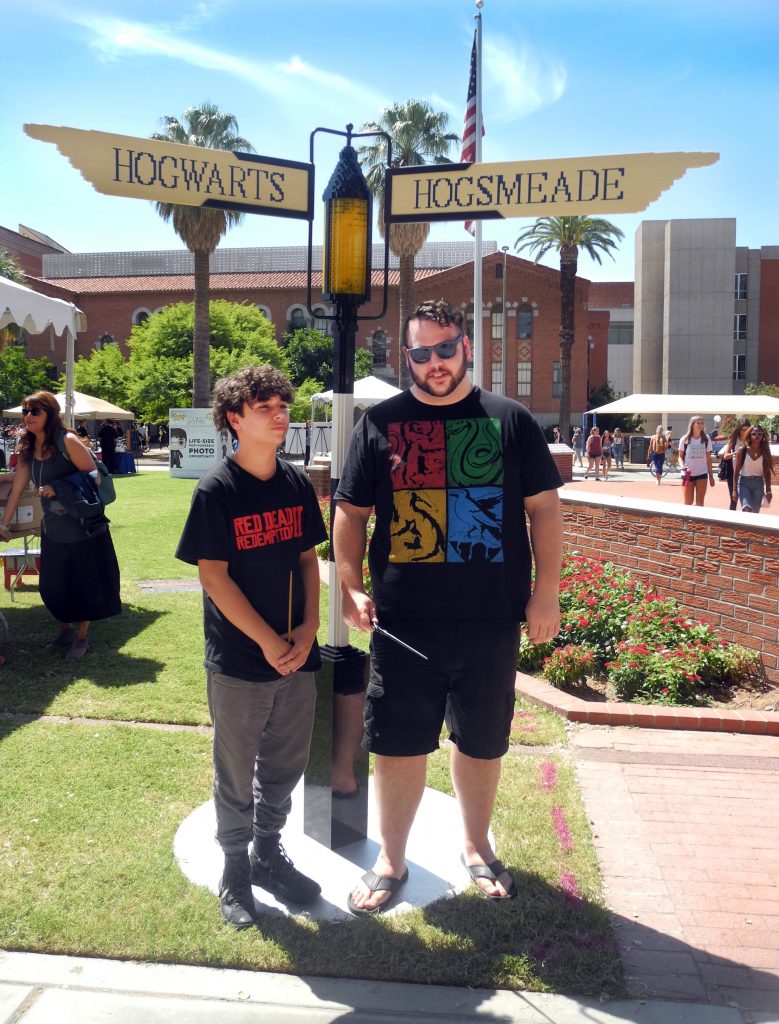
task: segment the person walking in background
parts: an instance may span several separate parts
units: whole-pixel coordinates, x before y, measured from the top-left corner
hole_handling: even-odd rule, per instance
[[[730,499],[729,509],[733,511],[737,509],[737,501],[738,497],[734,479],[734,460],[746,443],[751,425],[751,421],[747,418],[741,418],[731,433],[725,447],[720,455],[720,478],[726,482]]]
[[[624,439],[620,428],[616,427],[612,435],[614,464],[617,469],[624,470]]]
[[[583,435],[580,426],[573,429],[572,442],[572,446],[574,451],[575,459],[580,467],[583,467],[583,461],[582,457],[583,449]]]
[[[101,457],[108,470],[112,475],[116,473],[116,460],[115,456],[117,439],[119,432],[113,420],[108,419],[103,422],[98,434],[101,450]]]
[[[602,443],[601,466],[603,481],[607,480],[612,465],[613,447],[612,434],[606,429],[602,436]]]
[[[773,461],[766,432],[762,427],[756,426],[749,429],[745,442],[736,455],[734,461],[734,482],[732,496],[738,496],[741,503],[741,511],[746,512],[759,513],[763,497],[769,505],[772,499],[772,477],[774,473]]]
[[[555,425],[552,430],[553,436],[553,443],[557,444],[561,443],[561,434],[560,430],[559,425]]]
[[[657,486],[661,483],[667,448],[666,438],[663,429],[662,425],[658,425],[655,432],[650,441],[648,456],[647,466],[652,467],[656,478]]]
[[[164,423],[160,423],[158,427],[158,446],[161,450],[165,445],[167,441],[168,432],[167,431],[167,427]]]
[[[693,416],[690,420],[686,434],[679,441],[679,460],[686,471],[683,483],[684,489],[684,504],[703,506],[707,487],[715,484],[712,465],[711,441],[704,429],[705,423],[703,417]]]
[[[312,420],[306,420],[305,423],[304,466],[308,466],[310,461],[312,434]]]
[[[92,521],[88,532],[79,520],[71,515],[57,495],[58,482],[76,472],[95,473],[95,462],[75,433],[68,430],[62,420],[59,402],[51,392],[39,391],[27,397],[22,404],[22,421],[26,429],[18,449],[19,459],[14,482],[0,526],[0,539],[10,540],[8,528],[22,493],[31,480],[43,505],[39,589],[43,603],[59,624],[59,635],[46,646],[68,660],[80,660],[89,650],[88,632],[91,622],[114,616],[121,612],[119,568],[106,517]]]
[[[600,479],[600,466],[602,451],[602,443],[600,435],[600,429],[594,425],[586,442],[586,452],[588,459],[588,465],[584,475],[587,480],[590,473],[594,468],[596,481]]]

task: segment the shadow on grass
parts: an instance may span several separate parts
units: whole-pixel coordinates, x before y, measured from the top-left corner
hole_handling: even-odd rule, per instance
[[[164,612],[136,605],[124,605],[120,616],[94,623],[90,629],[90,651],[82,661],[69,662],[45,646],[56,634],[56,626],[45,607],[37,605],[30,607],[13,606],[3,611],[8,622],[8,634],[1,648],[5,661],[0,670],[0,710],[43,714],[57,695],[79,679],[101,688],[111,688],[154,683],[166,664],[160,659],[133,656],[120,652],[126,643],[152,625]]]
[[[515,1022],[522,1006],[544,1012],[532,993],[548,992],[582,999],[616,1019],[635,1020],[636,1006],[618,1000],[676,1000],[737,1006],[758,1011],[775,1011],[779,1006],[776,975],[716,954],[616,913],[611,913],[579,897],[572,898],[534,874],[514,871],[520,895],[516,902],[495,904],[469,893],[441,900],[395,920],[379,918],[322,925],[315,929],[288,918],[263,917],[258,927],[263,937],[276,943],[287,952],[290,973],[307,975],[306,982],[318,997],[338,1001],[334,984],[327,976],[366,980],[401,981],[431,986],[431,996],[419,992],[416,1019],[438,1019],[450,1009],[453,1017],[478,1012],[480,1019],[498,1024]],[[522,1003],[507,1016],[486,1007],[492,988],[514,991]],[[457,987],[448,1006],[446,995],[435,990],[440,985]],[[345,1021],[360,1014],[352,1010],[337,1019]],[[410,925],[401,927],[407,915]]]
[[[359,979],[487,988],[523,989],[613,998],[624,994],[623,973],[608,911],[583,898],[570,898],[536,874],[514,870],[520,897],[516,901],[492,902],[471,892],[436,901],[428,906],[393,918],[375,917],[309,926],[290,918],[263,915],[258,927],[263,936],[282,947],[286,952],[292,972]],[[326,997],[316,976],[307,980],[318,996]],[[478,991],[463,995],[479,1002]]]

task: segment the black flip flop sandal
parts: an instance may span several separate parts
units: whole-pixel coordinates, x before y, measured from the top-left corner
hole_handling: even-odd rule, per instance
[[[391,894],[389,898],[374,908],[366,908],[358,906],[353,902],[351,892],[347,898],[347,906],[351,913],[357,916],[375,916],[385,912],[393,902],[396,893],[408,879],[408,868],[400,878],[389,876],[380,876],[372,871],[366,872],[361,879],[371,893],[383,891],[387,891]]]
[[[475,884],[478,879],[486,879],[495,883],[499,876],[504,873],[509,875],[512,880],[510,888],[505,895],[492,895],[484,891],[480,886],[476,885],[478,894],[483,898],[494,901],[512,900],[517,898],[518,893],[515,880],[499,859],[485,865],[467,865],[465,855],[461,854],[460,858],[461,862]]]

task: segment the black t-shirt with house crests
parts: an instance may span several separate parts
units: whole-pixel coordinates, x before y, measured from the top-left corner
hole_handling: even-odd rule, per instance
[[[530,589],[531,559],[523,499],[563,485],[541,430],[531,414],[520,403],[475,388],[462,400],[451,405],[428,405],[406,391],[370,409],[356,426],[335,497],[362,508],[376,506],[376,527],[368,550],[374,597],[379,621],[423,620],[517,622],[523,620]]]
[[[228,573],[256,611],[279,634],[287,633],[290,576],[292,572],[292,628],[304,621],[305,601],[299,556],[327,538],[318,502],[308,477],[296,467],[277,459],[275,476],[267,480],[259,480],[228,457],[206,473],[195,490],[190,510],[175,557],[194,565],[201,559],[228,562]],[[278,678],[278,673],[265,659],[260,646],[225,618],[204,590],[205,666],[217,672],[252,681],[267,681]],[[321,664],[316,640],[301,671],[315,671]]]

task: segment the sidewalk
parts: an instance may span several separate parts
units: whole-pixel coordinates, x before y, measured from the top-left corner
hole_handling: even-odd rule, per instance
[[[574,464],[573,481],[565,484],[564,489],[581,493],[585,491],[609,497],[622,497],[671,503],[683,507],[683,491],[680,474],[669,473],[658,486],[654,477],[643,463],[637,464],[626,463],[623,470],[612,469],[607,481],[600,480],[596,482],[592,474],[588,480],[584,480],[584,469]],[[728,510],[730,500],[727,483],[716,478],[717,468],[715,464],[715,485],[707,489],[704,507]],[[761,508],[759,515],[779,516],[779,494],[773,504]],[[738,511],[738,516],[746,520],[752,518],[751,514]]]
[[[305,977],[185,966],[127,963],[83,958],[0,952],[0,1024],[258,1024],[332,1024],[347,1021],[351,1024],[470,1024],[620,1024],[628,1021],[643,1024],[746,1024],[750,1020],[734,1008],[671,1002],[577,1000],[553,995]]]
[[[591,822],[607,903],[617,923],[617,942],[626,972],[629,995],[654,999],[687,999],[740,1008],[748,1021],[779,1022],[779,761],[779,742],[776,738],[634,728],[575,725],[571,735],[572,751],[583,801]]]

